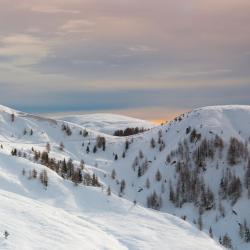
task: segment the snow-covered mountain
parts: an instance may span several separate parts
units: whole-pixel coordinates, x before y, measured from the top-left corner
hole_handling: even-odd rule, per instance
[[[100,113],[98,114],[93,114],[77,115],[59,116],[55,117],[55,119],[69,122],[80,125],[80,126],[93,130],[108,134],[113,135],[116,130],[123,130],[129,127],[136,128],[134,127],[149,129],[155,126],[154,124],[148,121],[143,120],[130,117],[121,115],[105,113]]]
[[[29,239],[32,231],[35,239],[42,242],[37,249],[49,249],[49,244],[55,240],[55,248],[98,249],[221,249],[219,242],[228,248],[243,249],[250,249],[250,218],[249,214],[250,172],[249,156],[250,106],[217,106],[198,109],[182,115],[165,125],[154,127],[143,133],[126,137],[113,136],[105,130],[93,127],[96,120],[102,123],[100,114],[93,123],[91,128],[86,128],[78,117],[66,121],[50,119],[15,111],[4,107],[0,107],[0,181],[0,194],[1,200],[0,213],[8,215],[0,223],[1,230],[8,230],[10,234],[9,238],[1,242],[3,249],[16,249],[23,243],[23,249],[36,249],[36,240]],[[61,234],[66,234],[64,241],[57,241]],[[92,239],[92,232],[99,236],[97,241]],[[40,230],[47,232],[42,235]],[[23,230],[21,225],[26,225]],[[20,224],[20,228],[14,225]]]

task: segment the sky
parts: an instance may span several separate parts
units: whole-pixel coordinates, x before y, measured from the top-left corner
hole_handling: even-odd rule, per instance
[[[39,113],[78,112],[89,113],[110,112],[124,114],[151,120],[168,119],[178,114],[197,107],[210,105],[237,104],[250,105],[250,0],[244,0],[140,0],[21,0],[0,0],[0,99],[2,104],[27,112]]]

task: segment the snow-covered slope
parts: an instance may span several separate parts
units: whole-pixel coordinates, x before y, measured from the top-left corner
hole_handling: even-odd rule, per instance
[[[10,156],[0,152],[0,214],[1,218],[0,225],[0,231],[7,230],[10,234],[8,238],[0,240],[0,249],[106,249],[209,249],[220,249],[213,240],[187,223],[172,216],[148,210],[139,206],[134,207],[132,203],[115,196],[107,196],[100,188],[86,187],[81,185],[75,186],[70,181],[64,180],[51,170],[47,169],[48,173],[49,184],[46,189],[37,178],[29,179],[29,170],[36,170],[39,174],[45,167],[31,162],[25,159]],[[179,242],[176,237],[183,239]]]
[[[248,241],[248,231],[250,220],[248,209],[250,205],[248,195],[250,187],[250,171],[248,166],[250,126],[250,106],[216,106],[198,109],[183,115],[165,125],[155,127],[144,133],[127,137],[115,137],[108,134],[97,125],[97,130],[93,121],[91,129],[82,126],[78,118],[73,118],[68,122],[44,118],[14,111],[1,106],[0,115],[0,143],[3,147],[0,158],[8,157],[11,161],[5,160],[0,162],[2,166],[0,184],[5,191],[61,209],[72,216],[77,216],[99,228],[103,233],[103,238],[107,234],[124,247],[131,249],[177,249],[211,249],[218,246],[212,240],[197,232],[195,228],[199,228],[206,234],[225,245],[234,247],[241,250],[250,248]],[[35,151],[46,151],[46,145],[49,141],[50,146],[49,157],[57,161],[71,158],[76,169],[80,164],[80,160],[84,161],[83,175],[87,173],[94,174],[98,177],[101,187],[87,187],[80,184],[76,187],[71,183],[72,173],[64,173],[60,164],[55,166],[50,162],[45,163],[39,158],[34,160]],[[27,180],[21,174],[22,168],[27,168],[32,164],[32,168],[41,168],[38,162],[43,164],[42,168],[47,168],[51,176],[47,190],[41,193],[39,189],[34,194],[29,186],[34,184],[34,180]],[[6,181],[11,170],[10,166],[20,164],[19,175],[16,181],[11,181],[15,188]],[[195,232],[195,238],[190,232],[190,245],[179,240],[180,236],[186,242],[185,234],[189,231]],[[6,156],[15,148],[17,149],[17,156]],[[105,144],[97,145],[101,137],[105,137]],[[147,206],[162,211],[156,212],[149,210]],[[180,220],[167,214],[183,218],[186,222]],[[203,236],[209,246],[195,241],[203,242]],[[111,190],[111,196],[107,196],[107,190]],[[18,160],[18,164],[12,163],[13,159]],[[179,236],[173,237],[174,231]],[[189,225],[187,231],[185,225]],[[52,172],[50,168],[58,173]],[[24,178],[25,182],[19,180]],[[12,175],[17,176],[18,172]]]
[[[114,131],[119,130],[123,130],[129,127],[135,128],[135,127],[148,129],[154,127],[154,124],[148,121],[143,120],[130,117],[121,115],[104,113],[101,113],[97,114],[75,115],[74,115],[58,117],[55,118],[58,119],[76,124],[77,124],[83,127],[104,133],[108,134],[113,135]]]

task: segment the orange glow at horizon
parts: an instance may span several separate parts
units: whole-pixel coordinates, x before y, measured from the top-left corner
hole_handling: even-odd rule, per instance
[[[160,124],[165,123],[169,121],[166,119],[152,119],[154,120],[149,120],[156,125],[162,125]]]

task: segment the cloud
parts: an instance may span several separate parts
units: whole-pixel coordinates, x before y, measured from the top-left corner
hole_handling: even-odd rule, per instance
[[[12,64],[22,66],[26,66],[35,64],[42,60],[43,58],[47,57],[50,52],[48,44],[45,42],[36,37],[30,35],[22,34],[14,34],[12,35],[6,36],[1,38],[0,41],[0,56],[8,58]]]
[[[60,29],[65,32],[73,33],[86,32],[90,32],[95,24],[94,22],[84,19],[76,19],[72,20],[69,20],[65,23],[62,25]]]
[[[59,14],[63,13],[70,14],[78,14],[79,12],[78,10],[62,8],[56,6],[50,5],[32,5],[34,6],[30,6],[29,10],[34,12],[50,14]]]
[[[1,77],[0,82],[1,93],[3,87],[13,93],[17,94],[19,98],[23,98],[23,101],[29,95],[31,95],[38,91],[41,96],[49,90],[62,88],[73,80],[69,77],[62,74],[56,74],[52,73],[48,74],[39,72],[36,67],[40,63],[47,58],[53,57],[53,43],[49,40],[45,41],[44,39],[35,36],[24,34],[11,34],[9,35],[0,37],[0,73]]]
[[[149,52],[153,52],[157,51],[157,49],[146,45],[134,45],[136,46],[132,46],[128,48],[129,51],[137,53],[142,53],[147,52],[145,53]]]
[[[100,65],[104,63],[103,61],[99,60],[91,60],[77,59],[73,59],[71,62],[76,65],[86,65],[84,64],[92,65],[96,65],[94,64]]]
[[[179,90],[168,96],[165,92],[165,100],[174,97],[183,105],[188,101],[181,96],[183,89],[214,88],[214,92],[209,95],[210,100],[214,101],[213,96],[221,86],[226,93],[227,88],[250,83],[249,62],[249,53],[250,35],[248,31],[250,23],[250,2],[246,0],[206,0],[202,1],[140,0],[136,1],[112,0],[107,1],[93,0],[46,0],[42,1],[26,0],[1,0],[0,15],[0,95],[2,99],[3,85],[14,86],[9,92],[17,91],[15,86],[20,86],[16,95],[22,94],[21,99],[25,102],[28,95],[36,95],[33,101],[40,98],[43,102],[47,92],[55,92],[59,89],[65,91],[66,95],[68,90],[85,91],[91,89],[95,91],[106,91],[112,89],[129,90],[140,89],[149,91],[146,98],[148,103],[152,101],[150,89],[157,88],[168,90],[174,86]],[[95,96],[88,101],[90,106],[101,97]],[[225,102],[232,102],[232,95],[228,96]],[[203,98],[198,104],[208,102]],[[239,89],[244,94],[245,86]],[[72,97],[73,103],[76,98]],[[57,98],[56,93],[53,98]]]

